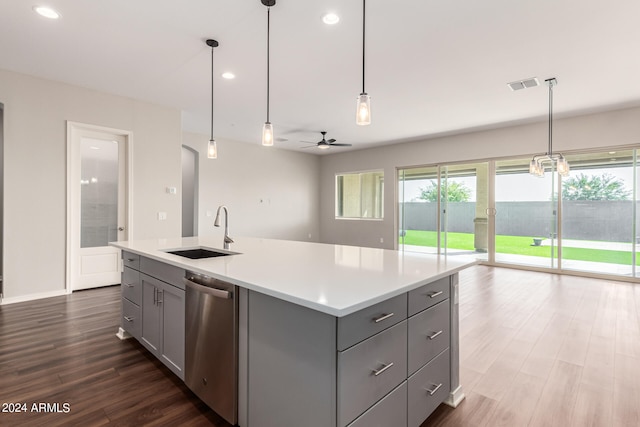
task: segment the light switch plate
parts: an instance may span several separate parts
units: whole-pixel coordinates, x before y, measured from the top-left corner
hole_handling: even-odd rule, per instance
[[[167,218],[167,213],[165,212],[158,212],[157,216],[158,218],[158,220],[166,220]]]

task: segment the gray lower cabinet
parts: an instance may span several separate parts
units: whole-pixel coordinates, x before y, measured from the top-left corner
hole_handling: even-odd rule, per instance
[[[451,394],[458,368],[450,348],[451,342],[457,344],[457,337],[451,337],[457,325],[457,310],[452,308],[451,290],[457,283],[457,277],[453,275],[427,284],[413,291],[399,295],[347,316],[338,318],[253,291],[247,291],[240,305],[240,323],[246,325],[247,335],[240,339],[240,378],[246,378],[246,383],[239,386],[239,418],[241,427],[370,427],[417,427]]]
[[[155,278],[141,273],[142,293],[142,321],[141,342],[148,349],[183,380],[185,334],[184,330],[185,296],[185,291]]]
[[[185,317],[185,293],[184,286],[180,279],[185,275],[183,270],[127,252],[123,252],[122,295],[122,328],[135,338],[180,378],[184,380]]]

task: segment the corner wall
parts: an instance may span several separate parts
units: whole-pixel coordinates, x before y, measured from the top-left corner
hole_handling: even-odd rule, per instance
[[[181,220],[180,197],[165,193],[166,186],[180,187],[181,178],[181,116],[179,111],[130,99],[16,73],[0,70],[0,102],[4,103],[5,189],[4,270],[5,302],[9,302],[65,294],[66,207],[66,120],[133,131],[133,238],[179,237]],[[157,221],[157,211],[167,212],[167,221]]]
[[[353,245],[394,249],[396,237],[397,168],[415,166],[480,160],[494,158],[532,155],[546,152],[548,133],[547,122],[541,122],[411,142],[322,156],[320,163],[320,241],[327,243]],[[554,151],[567,151],[640,144],[640,108],[625,109],[554,120]],[[335,174],[340,173],[384,169],[385,177],[384,202],[384,219],[380,221],[363,221],[335,219]]]
[[[318,156],[234,141],[217,139],[218,159],[208,159],[206,155],[208,136],[184,132],[182,143],[199,152],[199,164],[198,227],[200,236],[216,236],[222,243],[224,228],[213,227],[216,211],[219,205],[226,205],[229,211],[230,236],[246,236],[305,241],[319,241],[319,160]]]

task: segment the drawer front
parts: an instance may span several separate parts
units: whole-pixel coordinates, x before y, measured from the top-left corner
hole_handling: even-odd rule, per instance
[[[139,340],[141,337],[141,327],[142,321],[141,314],[141,310],[139,306],[134,304],[126,298],[122,298],[122,317],[121,322],[122,328],[134,337]]]
[[[338,319],[338,350],[342,351],[385,329],[406,319],[407,317],[407,295],[406,293],[361,310],[344,317]]]
[[[350,424],[349,427],[407,427],[407,382],[405,381],[397,388]]]
[[[450,359],[449,350],[447,349],[408,379],[408,427],[419,427],[424,421],[447,397],[450,391]]]
[[[409,318],[408,323],[408,374],[412,374],[448,347],[450,342],[450,311],[449,300],[445,300],[440,303]]]
[[[122,257],[124,266],[129,267],[133,269],[138,270],[140,269],[140,255],[129,252],[123,251],[122,253]]]
[[[409,292],[409,302],[408,300],[409,317],[442,301],[449,298],[450,288],[450,278],[447,276],[416,289]]]
[[[338,354],[338,426],[344,426],[348,424],[406,379],[407,375],[407,324],[406,320]]]
[[[142,297],[142,287],[140,281],[140,275],[139,271],[130,268],[125,266],[122,275],[121,286],[122,292],[122,296],[137,305],[141,305]]]
[[[185,286],[183,280],[185,276],[185,270],[156,260],[145,257],[141,257],[140,264],[140,271],[145,274],[170,284],[180,289],[185,290]]]

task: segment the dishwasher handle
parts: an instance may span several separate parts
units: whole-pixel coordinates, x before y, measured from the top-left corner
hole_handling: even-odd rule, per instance
[[[201,285],[186,278],[183,279],[186,286],[190,287],[199,292],[205,293],[218,298],[227,299],[232,299],[232,292],[222,289],[215,288]]]

